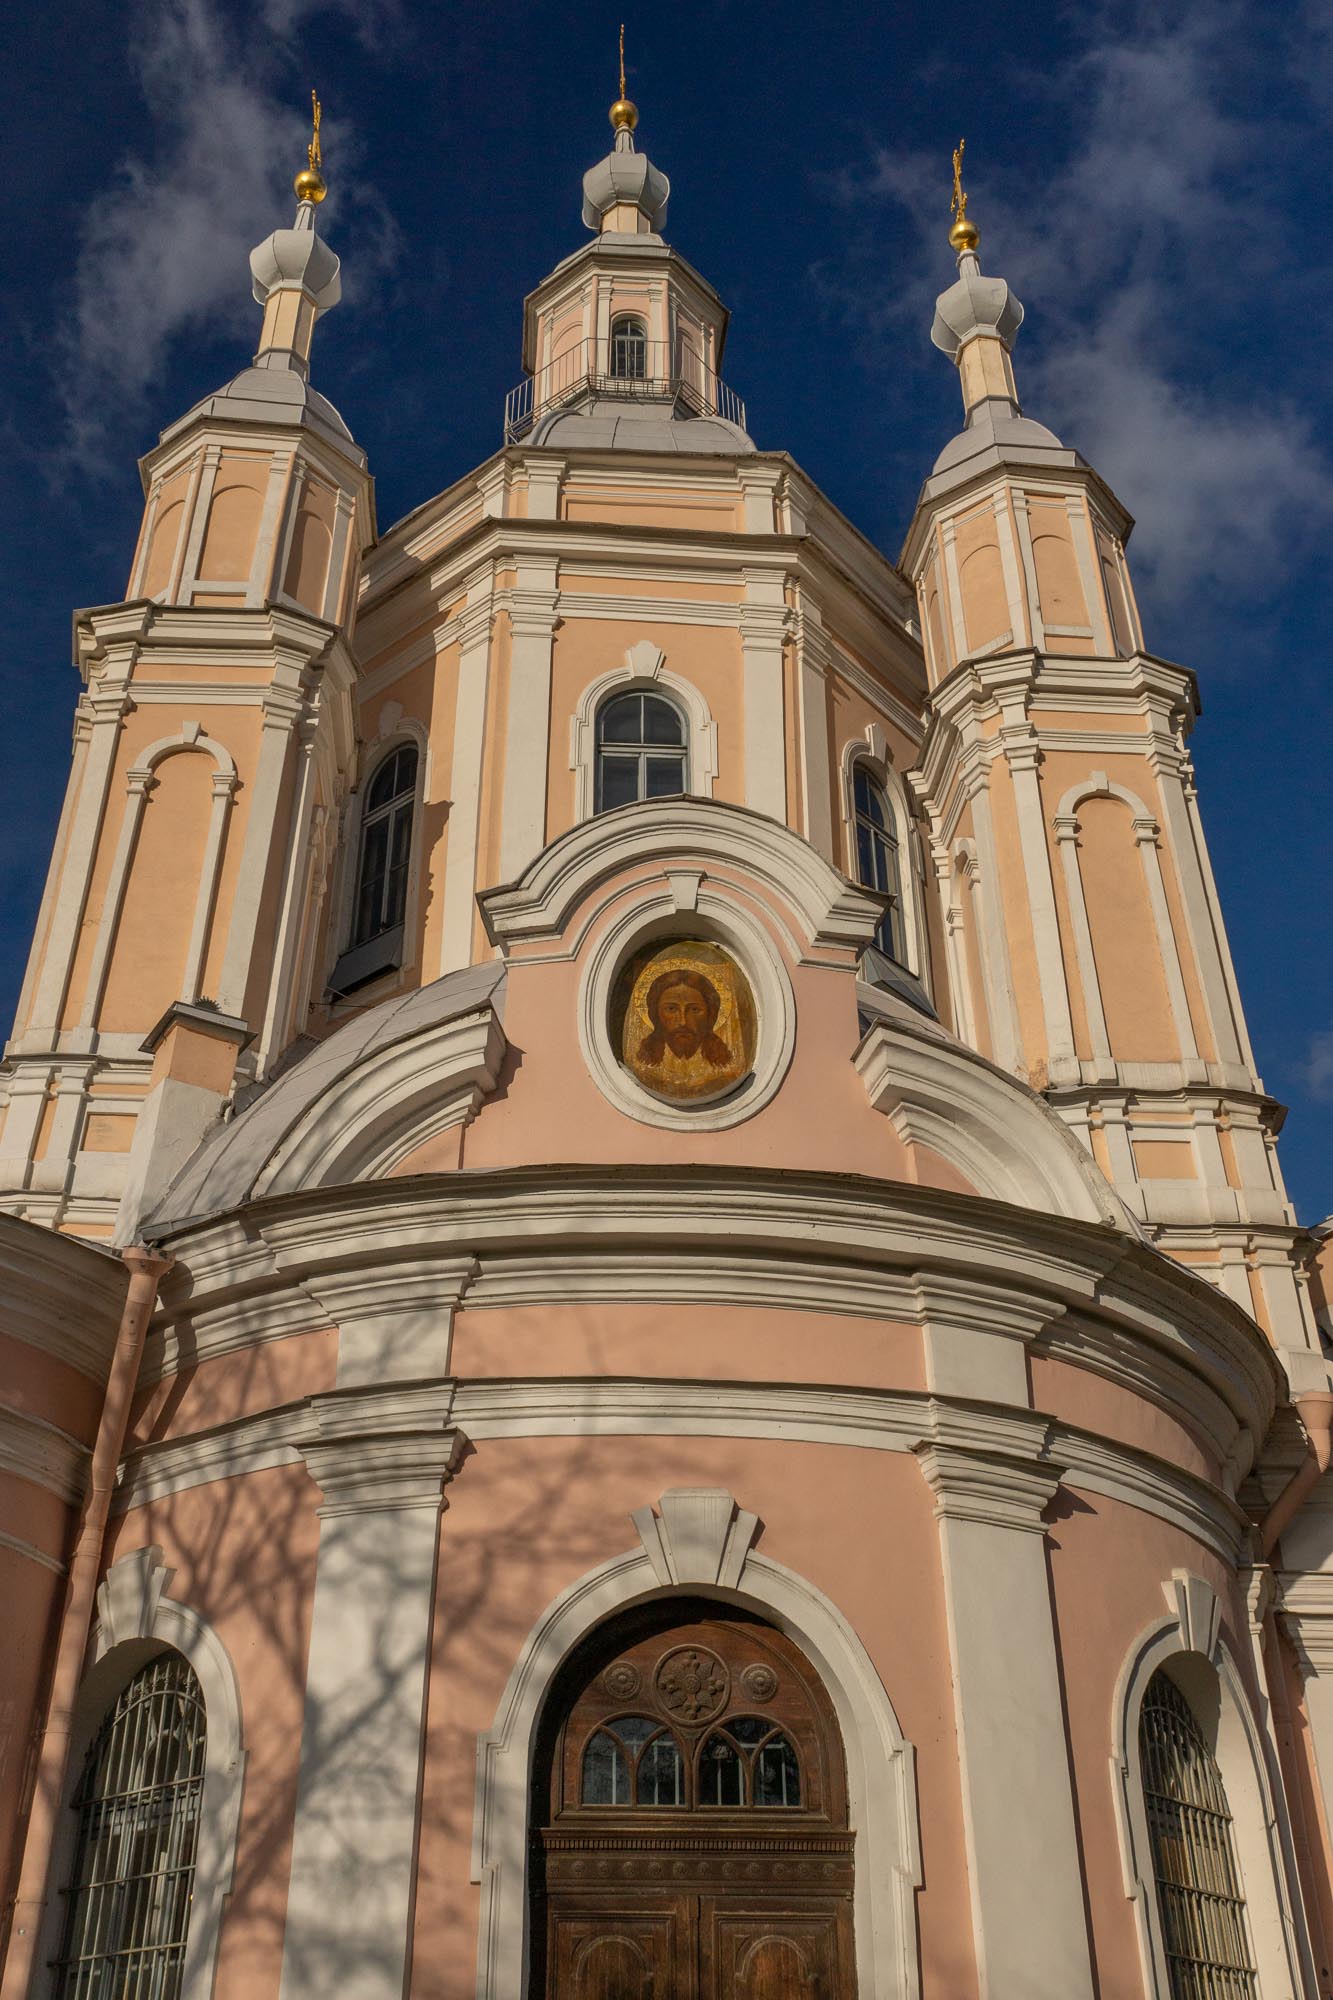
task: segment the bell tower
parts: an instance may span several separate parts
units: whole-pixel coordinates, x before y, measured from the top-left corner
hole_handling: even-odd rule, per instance
[[[1188,738],[1200,706],[1194,674],[1147,651],[1124,550],[1133,521],[1093,467],[1021,408],[1011,356],[1024,311],[1005,279],[982,274],[977,226],[967,210],[961,141],[954,158],[953,246],[958,277],[937,301],[931,340],[958,368],[965,426],[942,450],[922,490],[901,562],[917,594],[930,688],[929,726],[913,781],[928,817],[957,1031],[1051,1100],[1161,1247],[1210,1276],[1265,1324],[1299,1386],[1324,1386],[1318,1344],[1292,1251],[1296,1231],[1274,1151],[1282,1111],[1265,1093],[1250,1047],[1198,809]]]
[[[364,453],[309,377],[314,325],[340,298],[340,263],[315,226],[324,193],[317,99],[308,162],[295,179],[296,217],[251,253],[253,288],[264,317],[253,363],[169,427],[141,463],[146,506],[124,601],[76,614],[76,661],[85,684],[76,715],[72,773],[9,1055],[9,1102],[0,1145],[0,1203],[12,1211],[94,1237],[131,1235],[138,1211],[195,1146],[239,1076],[259,1078],[302,1026],[301,999],[353,743],[351,637],[361,554],[374,537],[373,496]]]

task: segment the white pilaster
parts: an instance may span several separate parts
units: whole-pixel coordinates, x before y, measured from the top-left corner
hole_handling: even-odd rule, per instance
[[[740,624],[743,657],[744,749],[745,803],[753,809],[780,820],[787,818],[783,651],[787,622],[783,578],[777,571],[744,570],[745,599]]]
[[[246,829],[216,1000],[224,1013],[243,1018],[261,904],[273,853],[276,826],[285,791],[292,733],[307,708],[299,670],[286,669],[262,697],[263,724]]]
[[[411,1414],[393,1409],[391,1398],[332,1396],[315,1400],[315,1432],[301,1448],[323,1495],[280,1994],[282,2000],[402,2000],[406,1982],[417,1841],[418,1801],[438,1530],[443,1487],[457,1467],[465,1442],[447,1423],[448,1391],[441,1392],[439,1424],[423,1429],[420,1402]]]
[[[974,1419],[964,1435],[927,1441],[917,1448],[923,1472],[936,1498],[952,1668],[975,1945],[981,2000],[1091,2000],[1093,1989],[1058,1660],[1044,1546],[1043,1512],[1060,1484],[1061,1469],[1035,1456],[1046,1430],[1042,1420],[1015,1415]]]
[[[466,607],[460,617],[460,644],[444,876],[440,974],[465,967],[471,962],[474,924],[482,765],[490,667],[493,581],[489,566],[469,579]]]
[[[500,877],[511,883],[544,846],[550,745],[552,648],[557,619],[557,561],[520,561],[511,598],[511,650],[500,851]]]

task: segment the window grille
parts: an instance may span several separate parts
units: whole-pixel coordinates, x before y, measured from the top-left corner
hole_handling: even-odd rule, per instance
[[[383,761],[367,788],[362,825],[354,921],[351,947],[360,946],[403,923],[409,866],[418,759],[416,746],[409,744],[399,748]]]
[[[654,694],[632,692],[612,698],[604,704],[597,716],[595,810],[600,812],[640,800],[676,795],[685,792],[687,763],[683,717],[671,702]]]
[[[88,1755],[73,1806],[78,1816],[77,1845],[61,1956],[56,1966],[56,2000],[178,2000],[190,1912],[205,1757],[205,1713],[199,1682],[185,1659],[170,1652],[154,1660],[128,1683],[106,1718]]]
[[[610,334],[610,374],[614,379],[643,380],[647,374],[647,341],[644,323],[637,318],[625,317],[613,321]]]
[[[889,907],[875,936],[876,946],[897,964],[907,965],[903,923],[899,856],[894,817],[884,793],[865,764],[857,763],[853,772],[854,827],[858,878],[861,884],[889,898]]]
[[[1150,1680],[1142,1708],[1139,1733],[1144,1793],[1172,2000],[1255,2000],[1256,1987],[1247,1938],[1244,1900],[1240,1889],[1231,1834],[1231,1819],[1220,1771],[1186,1699],[1166,1673],[1159,1671]]]

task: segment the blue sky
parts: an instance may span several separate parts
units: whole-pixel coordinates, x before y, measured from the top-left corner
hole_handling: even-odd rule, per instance
[[[946,240],[950,148],[964,132],[984,267],[1007,275],[1029,311],[1014,357],[1025,407],[1089,456],[1139,520],[1130,550],[1152,649],[1197,670],[1206,711],[1194,739],[1203,811],[1262,1074],[1290,1111],[1281,1156],[1303,1221],[1333,1210],[1333,1004],[1330,999],[1327,554],[1333,511],[1327,387],[1327,136],[1333,105],[1333,12],[1323,0],[1238,4],[892,7],[716,0],[627,13],[630,89],[641,109],[640,141],[674,182],[669,234],[734,309],[726,368],[762,447],[788,450],[870,537],[896,557],[921,477],[959,420],[955,377],[927,340],[931,299],[952,277]],[[0,1016],[11,1017],[64,783],[77,678],[69,665],[71,608],[121,596],[141,505],[135,460],[159,429],[245,362],[258,327],[245,264],[249,246],[288,216],[312,81],[323,95],[330,197],[321,225],[344,259],[344,303],[316,332],[315,376],[369,452],[385,527],[497,448],[504,391],[518,379],[522,294],[581,240],[579,176],[607,146],[619,5],[426,7],[420,0],[76,0],[27,11],[0,88],[8,145],[6,317],[11,363],[0,389],[0,499],[11,581],[0,758],[9,806],[0,856]]]

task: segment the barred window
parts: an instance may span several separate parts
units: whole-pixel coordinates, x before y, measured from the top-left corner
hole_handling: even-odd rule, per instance
[[[180,1990],[194,1876],[205,1754],[205,1712],[199,1682],[186,1660],[168,1652],[150,1662],[127,1685],[106,1717],[88,1755],[74,1802],[78,1820],[77,1846],[55,1991],[58,2000],[176,2000]]]
[[[1256,1988],[1231,1831],[1231,1817],[1219,1768],[1187,1701],[1168,1675],[1159,1669],[1148,1683],[1140,1718],[1139,1737],[1145,1801],[1172,2000],[1254,2000]]]
[[[647,377],[647,340],[644,322],[636,317],[623,316],[612,322],[610,333],[610,372],[613,379],[642,380]]]

